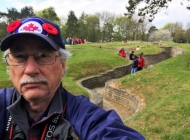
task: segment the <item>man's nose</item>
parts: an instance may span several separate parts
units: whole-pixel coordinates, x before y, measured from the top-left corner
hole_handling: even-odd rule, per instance
[[[31,55],[27,57],[29,58],[26,60],[25,67],[25,73],[29,73],[27,74],[32,73],[38,73],[39,71],[39,66],[37,62],[35,60],[34,56]]]

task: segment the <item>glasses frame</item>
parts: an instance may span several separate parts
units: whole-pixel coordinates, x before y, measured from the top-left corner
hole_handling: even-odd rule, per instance
[[[9,53],[7,54],[6,54],[4,58],[5,58],[6,62],[9,66],[24,66],[26,63],[29,57],[29,56],[33,56],[36,63],[40,65],[53,65],[56,61],[56,57],[60,57],[60,53],[59,55],[53,54],[54,58],[53,56],[54,60],[52,63],[46,64],[39,63],[37,59],[37,55],[35,54],[29,54],[31,55],[27,54],[25,55],[24,53]],[[11,54],[24,54],[26,57],[27,55],[27,58],[24,63],[20,64],[9,64],[8,60],[9,62],[8,58],[9,60],[9,55],[10,55],[14,56]],[[48,51],[47,53],[49,53]]]

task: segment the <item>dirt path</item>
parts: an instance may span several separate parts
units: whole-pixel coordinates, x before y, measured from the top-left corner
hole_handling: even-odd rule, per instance
[[[119,115],[123,121],[129,119],[131,116],[130,111],[126,108],[125,108],[122,106],[112,102],[108,101],[107,100],[103,98],[103,108],[106,110],[110,110],[112,109],[116,111]],[[99,93],[103,96],[104,91],[105,93],[105,89],[104,87],[101,87],[97,88],[93,89],[93,90],[98,92]]]

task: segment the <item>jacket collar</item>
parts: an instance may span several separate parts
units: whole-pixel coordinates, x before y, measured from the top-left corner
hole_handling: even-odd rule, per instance
[[[12,100],[12,104],[8,107],[7,108],[11,116],[16,124],[19,125],[25,134],[26,135],[27,135],[30,125],[29,126],[27,115],[26,108],[24,106],[24,99],[22,95],[16,90],[15,91],[13,94]],[[63,110],[63,107],[66,101],[66,93],[65,93],[63,88],[62,87],[62,82],[59,87],[55,93],[53,97],[51,102],[50,103],[48,114],[47,116],[44,116],[42,120],[46,119],[49,115],[51,115],[55,113],[61,114]]]

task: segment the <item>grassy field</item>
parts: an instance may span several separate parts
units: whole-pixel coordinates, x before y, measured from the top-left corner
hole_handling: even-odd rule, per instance
[[[125,122],[125,124],[137,130],[144,135],[147,140],[190,140],[190,67],[190,44],[177,44],[169,42],[163,42],[162,46],[171,46],[183,48],[187,51],[184,54],[164,61],[142,71],[136,73],[132,75],[128,75],[116,81],[122,83],[118,88],[126,89],[132,93],[140,96],[145,99],[146,104],[146,108],[138,112],[136,116]],[[88,93],[84,89],[77,85],[76,81],[93,75],[97,75],[118,66],[124,65],[130,62],[127,59],[122,58],[117,55],[118,51],[121,47],[128,48],[133,48],[137,46],[143,47],[141,49],[134,52],[137,54],[141,52],[145,54],[151,54],[158,53],[162,50],[156,45],[138,42],[135,42],[131,44],[127,44],[120,42],[116,42],[112,43],[97,43],[67,46],[67,48],[73,55],[67,62],[68,69],[65,77],[63,77],[63,85],[72,93],[77,95],[82,94],[88,96]],[[6,65],[4,61],[0,59],[0,88],[13,86],[6,71]]]
[[[189,50],[190,50],[189,44],[174,44],[166,43],[171,46],[175,46],[183,48],[187,51],[185,54],[169,59],[155,65],[151,68],[148,68],[132,75],[128,75],[116,81],[122,83],[118,88],[126,89],[132,93],[133,93],[144,98],[146,103],[146,108],[141,111],[133,118],[125,122],[125,124],[137,129],[145,136],[147,140],[190,140],[190,54]]]

